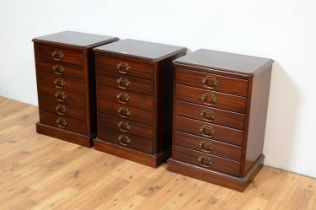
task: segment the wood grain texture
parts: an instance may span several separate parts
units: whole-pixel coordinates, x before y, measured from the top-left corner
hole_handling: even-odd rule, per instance
[[[38,119],[37,107],[0,97],[0,209],[75,209],[79,210],[98,209],[109,209],[113,210],[130,209],[139,209],[143,210],[156,209],[159,202],[159,209],[172,209],[197,210],[201,209],[224,210],[234,210],[238,209],[249,210],[316,210],[316,179],[265,166],[243,193],[238,192],[202,181],[167,171],[165,165],[155,169],[140,164],[91,149],[36,133],[34,124]]]

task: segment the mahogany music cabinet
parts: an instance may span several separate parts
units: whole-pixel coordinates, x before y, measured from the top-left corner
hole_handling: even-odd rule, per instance
[[[268,101],[272,60],[268,59],[202,49],[174,60],[175,70],[174,100],[173,119],[173,133],[172,156],[168,161],[168,170],[237,190],[243,191],[262,166],[264,155],[262,154],[263,148]]]
[[[98,135],[95,141],[95,148],[102,151],[151,166],[156,167],[170,155],[171,141],[172,96],[173,68],[172,61],[178,57],[186,54],[186,48],[149,42],[126,39],[103,46],[95,48],[96,58],[97,98]]]
[[[85,146],[91,146],[91,139],[96,136],[96,113],[94,55],[92,49],[97,46],[102,45],[118,40],[117,38],[113,37],[97,35],[68,31],[58,33],[44,36],[33,39],[34,45],[37,83],[39,112],[39,121],[36,125],[37,132],[43,134],[65,140]]]

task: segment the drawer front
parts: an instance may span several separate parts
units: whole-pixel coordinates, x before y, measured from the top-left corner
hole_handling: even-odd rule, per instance
[[[154,79],[154,66],[152,65],[147,64],[133,61],[114,57],[115,56],[111,56],[97,53],[96,56],[96,68],[101,70],[118,73],[122,75],[126,75],[138,77],[147,79],[152,80]]]
[[[152,154],[153,152],[152,146],[152,142],[151,140],[138,137],[128,134],[123,134],[120,132],[115,131],[101,126],[99,126],[98,129],[98,137],[103,140],[129,148],[138,150],[143,152]]]
[[[213,107],[221,109],[228,110],[240,113],[245,113],[246,109],[246,101],[247,101],[245,97],[236,96],[232,95],[209,91],[204,90],[202,89],[194,88],[178,84],[176,86],[176,99],[191,102],[197,104]]]
[[[98,124],[103,127],[109,128],[116,131],[121,132],[121,134],[129,134],[137,136],[148,139],[152,139],[153,137],[153,130],[150,126],[135,122],[135,121],[128,120],[117,117],[110,116],[103,113],[99,113],[98,118]]]
[[[189,163],[200,167],[221,172],[235,176],[239,176],[240,174],[240,163],[235,161],[230,160],[221,158],[214,156],[201,153],[193,150],[182,148],[177,146],[173,146],[173,158],[177,160]]]
[[[85,92],[85,86],[84,82],[85,81],[68,78],[59,77],[49,74],[38,72],[37,75],[37,83],[40,89],[41,88],[44,86],[48,86],[53,87],[59,90],[65,90],[84,94]]]
[[[209,154],[214,155],[225,158],[241,162],[242,149],[240,147],[216,141],[213,141],[209,139],[201,137],[199,137],[181,132],[175,131],[174,133],[173,144],[198,151],[204,154]]]
[[[83,134],[88,134],[88,131],[86,121],[77,120],[75,119],[63,116],[61,116],[47,112],[43,111],[40,111],[40,122],[46,124],[53,126],[58,128],[67,130]]]
[[[149,80],[132,77],[125,75],[118,74],[100,70],[97,70],[97,81],[99,85],[105,85],[125,90],[136,92],[143,94],[149,95],[153,95],[153,81]]]
[[[37,72],[50,73],[48,74],[53,75],[57,77],[73,78],[75,79],[84,80],[84,73],[82,67],[80,67],[75,65],[67,64],[53,64],[55,63],[37,61],[36,64],[36,68]]]
[[[243,142],[243,133],[242,131],[226,127],[216,125],[199,121],[190,119],[183,117],[177,116],[175,117],[174,128],[175,130],[188,133],[207,138],[221,141],[229,143],[236,145],[241,146]]]
[[[86,112],[85,108],[77,106],[65,104],[63,103],[54,102],[43,100],[39,100],[39,109],[44,111],[56,114],[60,116],[70,117],[76,119],[82,120],[86,120]]]
[[[129,106],[152,111],[153,109],[153,98],[152,96],[144,95],[119,89],[113,88],[107,86],[103,86],[99,85],[97,89],[97,96],[98,100],[103,99],[112,102],[118,103],[129,107]]]
[[[50,61],[54,61],[55,63],[62,62],[74,64],[78,65],[82,65],[84,60],[83,53],[83,51],[74,49],[62,48],[58,46],[52,45],[39,44],[35,44],[35,58],[37,59],[41,59]]]
[[[121,104],[109,102],[110,101],[101,100],[97,100],[98,106],[98,112],[100,113],[104,113],[109,115],[116,116],[122,119],[125,119],[135,121],[149,125],[153,125],[153,112],[139,109],[134,107],[128,107]]]
[[[193,104],[188,102],[180,101],[176,100],[175,105],[175,114],[194,119],[212,123],[229,127],[235,128],[240,130],[244,130],[244,125],[245,117],[243,114],[217,109],[205,106]]]
[[[86,105],[86,100],[84,95],[68,91],[64,90],[58,90],[55,88],[44,86],[42,86],[38,88],[38,94],[39,100],[43,100],[48,101],[51,103],[60,102],[65,104],[74,105],[81,107],[85,107]]]
[[[177,68],[176,71],[176,81],[177,83],[204,89],[209,90],[217,91],[231,94],[243,96],[247,96],[248,90],[248,81],[246,80],[223,76],[212,74],[201,72],[194,71],[182,68]]]

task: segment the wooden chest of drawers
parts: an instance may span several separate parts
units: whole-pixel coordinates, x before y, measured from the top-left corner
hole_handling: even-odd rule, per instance
[[[156,167],[169,156],[171,143],[171,122],[172,118],[171,111],[173,71],[172,61],[176,58],[185,54],[185,48],[134,40],[123,40],[96,48],[97,101],[98,117],[98,136],[95,141],[95,148],[99,150],[151,166]]]
[[[180,173],[203,180],[238,190],[243,191],[261,167],[264,156],[262,156],[269,92],[272,61],[268,59],[202,49],[180,58],[176,59],[174,63],[175,67],[174,103],[172,157],[168,161],[168,170]]]
[[[97,46],[102,45],[118,40],[118,38],[68,31],[58,33],[33,39],[34,44],[37,82],[39,111],[40,121],[36,124],[37,132],[65,140],[85,146],[91,146],[91,139],[96,136],[96,118],[94,56],[92,49]]]

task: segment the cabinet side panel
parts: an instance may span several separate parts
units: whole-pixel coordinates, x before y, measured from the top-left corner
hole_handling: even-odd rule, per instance
[[[159,70],[158,75],[158,79],[157,86],[158,84],[158,89],[157,120],[158,118],[157,127],[157,146],[156,151],[157,153],[163,150],[171,150],[172,128],[172,116],[173,94],[173,87],[174,77],[173,79],[174,71],[173,60],[181,56],[185,55],[185,51],[174,56],[164,60],[159,63],[158,66]]]
[[[95,55],[92,48],[91,48],[87,50],[87,58],[86,58],[88,63],[87,70],[87,74],[86,83],[88,88],[89,102],[89,107],[87,111],[88,114],[89,112],[89,121],[90,133],[96,133],[97,128],[96,112],[97,109],[96,104],[96,86],[95,67]]]
[[[270,83],[271,73],[271,68],[273,64],[269,63],[264,66],[259,71],[252,79],[252,86],[251,97],[248,99],[251,100],[250,105],[249,119],[248,126],[248,132],[246,146],[245,162],[244,169],[241,174],[242,176],[247,174],[258,158],[259,158],[263,151],[263,146],[264,142],[266,121],[269,96]]]

